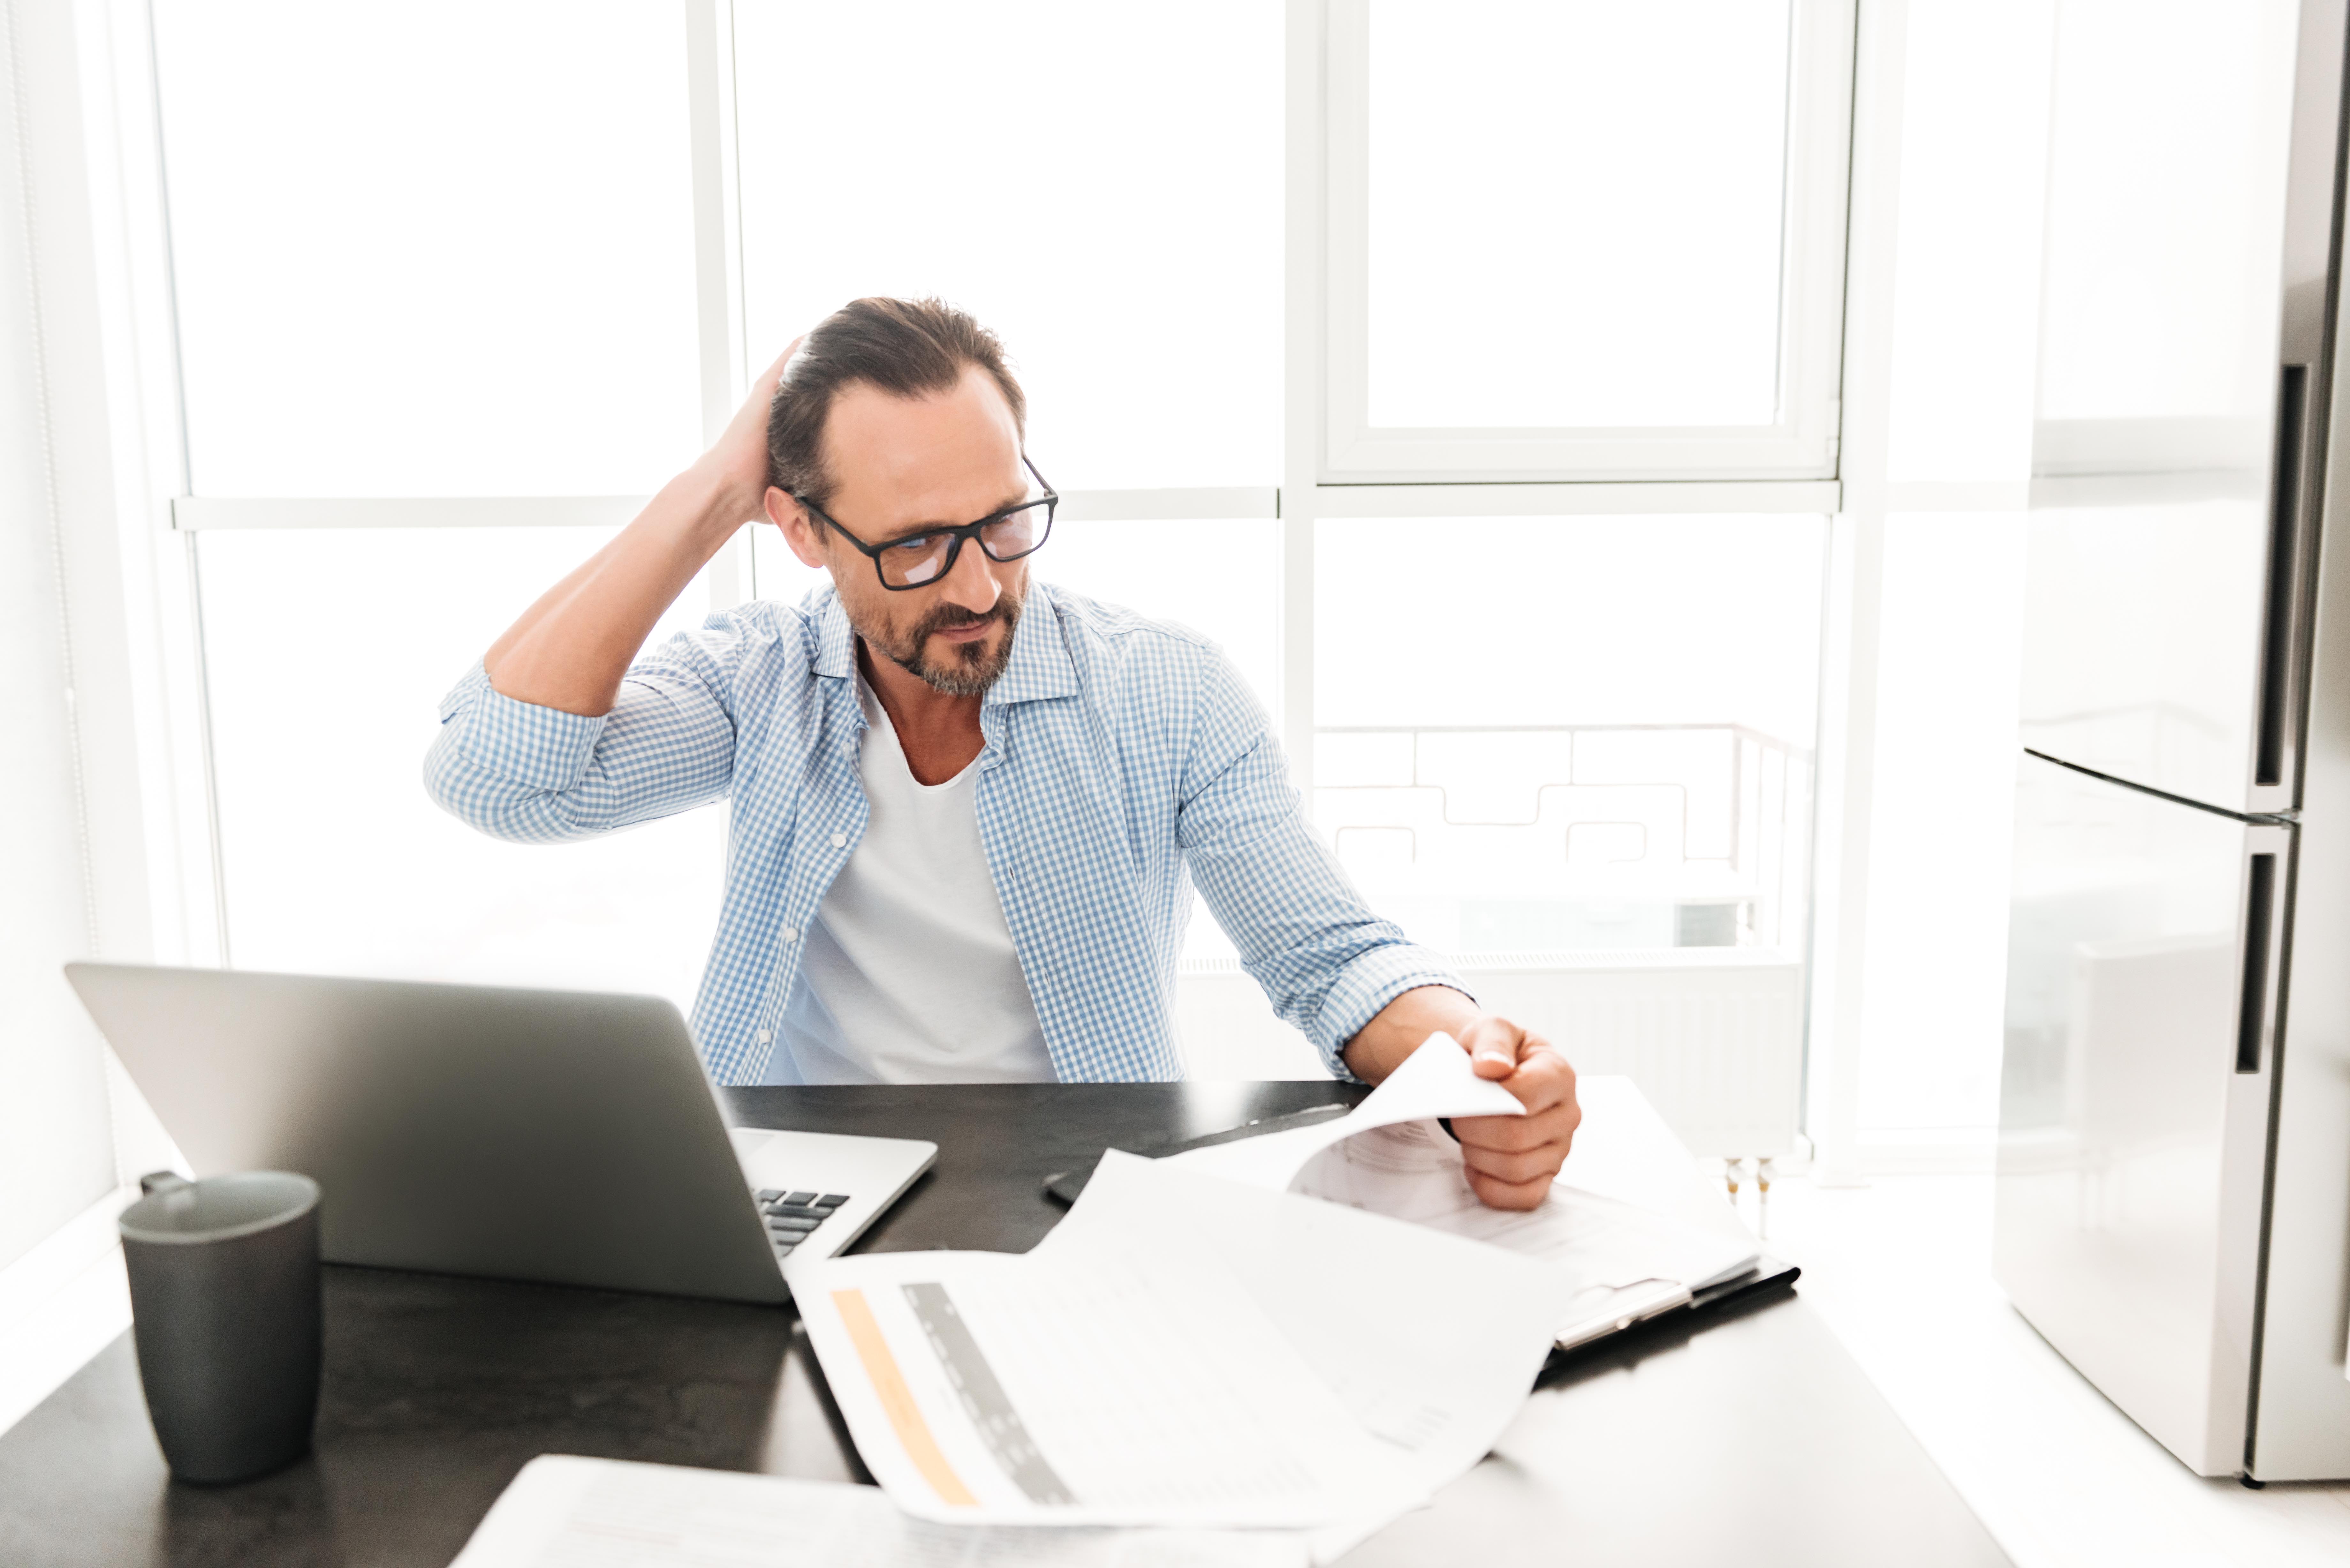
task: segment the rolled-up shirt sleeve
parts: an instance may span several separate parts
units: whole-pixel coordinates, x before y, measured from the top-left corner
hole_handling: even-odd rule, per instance
[[[681,635],[630,669],[610,713],[593,718],[527,702],[497,692],[478,663],[442,701],[440,731],[424,761],[425,789],[443,809],[487,835],[515,842],[550,843],[589,837],[683,811],[725,795],[731,781],[736,735],[723,668],[727,628],[715,618],[703,631]]]
[[[1410,942],[1399,928],[1368,909],[1335,857],[1306,823],[1284,757],[1262,711],[1227,663],[1218,657],[1203,687],[1199,728],[1180,814],[1180,835],[1195,885],[1280,1015],[1308,1036],[1336,1076],[1352,1078],[1341,1054],[1346,1044],[1398,995],[1422,985],[1467,989],[1439,953]]]

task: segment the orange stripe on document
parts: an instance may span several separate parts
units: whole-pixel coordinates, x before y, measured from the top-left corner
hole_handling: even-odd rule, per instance
[[[944,1502],[951,1506],[976,1507],[978,1501],[951,1469],[909,1388],[861,1290],[835,1290],[830,1296],[902,1449]]]

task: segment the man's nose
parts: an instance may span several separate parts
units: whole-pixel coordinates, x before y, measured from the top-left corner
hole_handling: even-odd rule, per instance
[[[941,582],[944,600],[980,615],[992,608],[1002,593],[984,552],[974,540],[964,543],[947,576]]]

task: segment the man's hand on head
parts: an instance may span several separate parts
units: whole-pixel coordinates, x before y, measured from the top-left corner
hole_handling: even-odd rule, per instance
[[[1502,1017],[1482,1013],[1455,1037],[1470,1054],[1473,1071],[1481,1077],[1496,1080],[1526,1107],[1527,1115],[1452,1118],[1451,1127],[1462,1149],[1470,1185],[1482,1202],[1496,1209],[1530,1210],[1541,1204],[1562,1167],[1581,1118],[1573,1068],[1545,1041]]]
[[[769,408],[784,369],[800,343],[797,338],[763,375],[718,440],[698,460],[666,483],[626,528],[531,606],[485,652],[483,669],[495,692],[524,702],[589,718],[613,711],[626,671],[667,608],[744,524],[762,514],[768,476],[767,431]]]
[[[796,337],[761,375],[730,422],[693,467],[722,490],[723,514],[736,524],[762,517],[769,477],[768,429],[770,410],[784,370],[804,339]]]

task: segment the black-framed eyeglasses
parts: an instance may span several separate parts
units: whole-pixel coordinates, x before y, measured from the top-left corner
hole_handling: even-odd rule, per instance
[[[934,529],[878,545],[864,542],[803,495],[793,496],[812,514],[872,560],[883,587],[893,591],[910,590],[941,581],[951,573],[965,541],[975,541],[989,558],[1000,564],[1018,560],[1041,548],[1049,536],[1058,497],[1024,452],[1022,460],[1042,493],[971,524]]]

